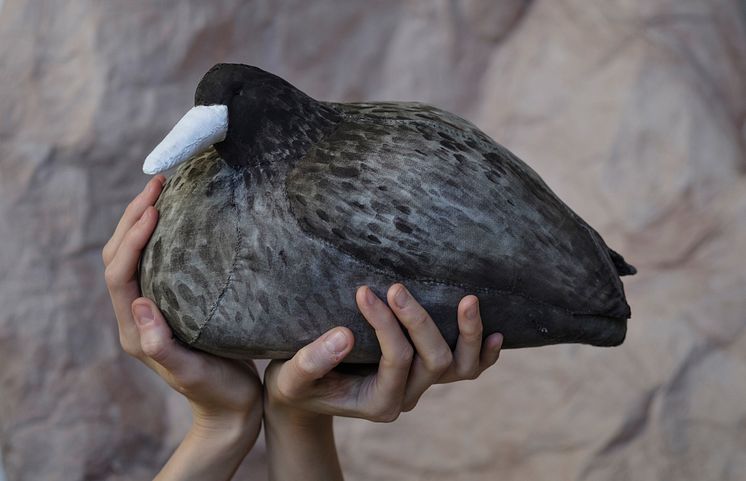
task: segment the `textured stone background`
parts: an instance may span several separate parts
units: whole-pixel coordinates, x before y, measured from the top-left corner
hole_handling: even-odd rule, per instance
[[[146,480],[160,467],[189,423],[185,403],[120,351],[98,254],[127,202],[147,180],[140,172],[141,160],[189,106],[197,80],[213,63],[226,60],[255,64],[282,75],[317,98],[339,100],[388,99],[421,100],[449,109],[471,120],[530,163],[561,196],[641,271],[626,284],[633,315],[626,344],[616,349],[564,346],[504,353],[499,365],[474,382],[432,388],[415,411],[388,426],[341,419],[337,424],[342,462],[350,480],[737,480],[746,477],[746,79],[746,2],[734,0],[569,0],[253,1],[7,0],[0,14],[0,445],[8,480]],[[247,460],[246,479],[265,479],[261,443]]]

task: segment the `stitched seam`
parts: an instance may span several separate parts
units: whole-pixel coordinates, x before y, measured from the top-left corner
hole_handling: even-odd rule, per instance
[[[224,285],[204,321],[199,327],[197,333],[189,343],[191,345],[197,342],[201,335],[205,327],[212,320],[224,297],[234,277],[235,272],[238,265],[239,255],[243,242],[243,237],[240,228],[240,210],[236,201],[235,188],[236,184],[240,184],[234,175],[231,190],[231,200],[235,214],[236,243],[234,248],[235,254]]]

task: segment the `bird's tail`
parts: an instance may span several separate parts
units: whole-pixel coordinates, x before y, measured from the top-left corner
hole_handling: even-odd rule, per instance
[[[637,269],[632,265],[627,263],[621,255],[612,249],[608,248],[609,253],[612,260],[619,276],[633,275],[637,273]]]

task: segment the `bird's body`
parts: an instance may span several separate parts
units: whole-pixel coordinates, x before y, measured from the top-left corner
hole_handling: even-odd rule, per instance
[[[430,313],[452,347],[457,337],[456,306],[464,294],[478,295],[486,333],[503,332],[505,348],[537,346],[565,342],[614,345],[623,341],[629,310],[619,276],[635,272],[589,226],[556,197],[533,170],[470,123],[450,113],[423,104],[409,103],[347,104],[316,102],[278,78],[260,77],[271,85],[278,106],[261,125],[244,125],[253,132],[251,139],[236,139],[229,126],[226,142],[186,162],[169,180],[157,204],[161,220],[142,258],[141,283],[144,295],[154,298],[180,339],[196,348],[231,357],[287,357],[331,327],[344,324],[354,332],[357,343],[347,362],[373,362],[380,356],[376,336],[355,307],[355,287],[367,284],[380,294],[393,282],[403,282]],[[245,121],[230,118],[229,125]]]

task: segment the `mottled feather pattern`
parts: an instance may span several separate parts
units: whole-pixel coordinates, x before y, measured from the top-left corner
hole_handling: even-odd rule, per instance
[[[581,278],[609,255],[599,249],[597,236],[561,202],[528,166],[466,121],[450,113],[421,104],[371,104],[340,104],[346,118],[334,133],[317,143],[288,176],[287,189],[293,211],[305,230],[338,246],[344,251],[377,268],[386,270],[402,278],[442,282],[481,292],[495,290],[524,296],[535,302],[546,302],[578,314],[624,317],[629,307],[619,304],[621,285],[611,262],[580,290],[573,280]]]
[[[212,315],[219,301],[225,282],[236,256],[235,248],[238,243],[237,210],[232,188],[234,173],[219,170],[219,157],[213,149],[182,166],[166,183],[156,206],[159,212],[159,221],[141,260],[141,288],[144,295],[153,299],[160,307],[167,320],[177,322],[180,327],[176,332],[181,341],[192,343],[196,340],[203,326]],[[189,202],[170,202],[175,197],[193,200]]]

